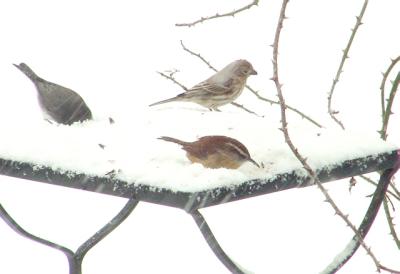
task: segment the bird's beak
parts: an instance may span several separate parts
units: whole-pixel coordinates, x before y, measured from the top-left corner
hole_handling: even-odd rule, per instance
[[[253,69],[251,73],[249,74],[253,75],[257,75],[258,74],[256,70]]]
[[[253,159],[249,158],[248,161],[252,163],[258,167],[259,168],[260,168],[259,164],[255,161]]]

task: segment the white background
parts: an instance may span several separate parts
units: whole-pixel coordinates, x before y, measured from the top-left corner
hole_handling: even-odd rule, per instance
[[[0,2],[1,49],[0,54],[0,121],[20,127],[41,118],[32,84],[11,63],[27,62],[40,76],[73,89],[83,96],[97,118],[111,116],[138,119],[149,103],[176,95],[181,90],[155,73],[177,67],[181,72],[176,76],[187,86],[194,85],[212,73],[204,64],[181,49],[180,40],[220,68],[235,59],[244,58],[252,62],[259,75],[249,79],[249,84],[269,98],[277,96],[273,84],[269,79],[272,75],[272,43],[281,1],[262,1],[259,5],[232,18],[216,19],[191,28],[176,28],[175,23],[186,22],[219,12],[229,11],[248,3],[243,1],[30,1],[17,0]],[[202,211],[223,247],[234,260],[255,273],[319,273],[347,243],[353,234],[323,201],[323,196],[314,186],[306,189],[292,190],[209,208]],[[328,127],[337,127],[327,116],[327,94],[340,61],[341,54],[364,1],[308,1],[290,1],[281,39],[280,56],[280,74],[287,103],[299,108]],[[141,202],[132,215],[113,233],[87,254],[83,266],[84,273],[227,273],[223,265],[214,257],[190,217],[182,211]],[[356,37],[332,102],[347,128],[361,128],[371,131],[380,130],[380,90],[381,73],[400,52],[400,39],[398,33],[400,3],[396,0],[370,1],[361,27]],[[125,203],[124,199],[30,182],[0,177],[0,202],[23,227],[33,233],[74,249],[114,216]],[[0,273],[68,273],[66,260],[62,254],[22,238],[0,221]],[[359,223],[370,200],[364,197],[375,190],[360,179],[350,195],[347,180],[328,184],[331,194],[355,224]],[[399,253],[391,239],[382,211],[366,240],[383,265],[400,269]],[[250,92],[245,92],[237,101],[266,115],[266,123],[279,123],[278,108],[256,100]],[[371,260],[361,248],[340,273],[376,273]],[[398,145],[400,132],[397,128],[399,102],[395,101],[388,139]],[[306,123],[290,113],[288,123]],[[181,122],[171,121],[171,127],[181,126]],[[140,131],[132,121],[132,132]]]

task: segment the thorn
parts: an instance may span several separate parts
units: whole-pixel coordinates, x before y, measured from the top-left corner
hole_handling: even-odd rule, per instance
[[[101,144],[98,144],[99,147],[103,149],[105,149],[105,145]]]

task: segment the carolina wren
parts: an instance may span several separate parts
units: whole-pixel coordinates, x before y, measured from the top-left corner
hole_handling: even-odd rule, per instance
[[[158,139],[178,144],[182,146],[182,149],[186,151],[186,155],[189,160],[194,163],[200,163],[205,167],[214,169],[219,168],[236,169],[240,167],[244,162],[248,161],[259,167],[260,167],[251,157],[246,147],[238,141],[232,138],[224,136],[204,136],[193,142],[186,142],[170,137],[163,136]]]

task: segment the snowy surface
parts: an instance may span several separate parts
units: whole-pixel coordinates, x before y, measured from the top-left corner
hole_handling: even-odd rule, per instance
[[[144,110],[140,120],[130,119],[117,120],[112,125],[106,119],[77,123],[71,126],[53,124],[43,121],[19,128],[11,124],[2,136],[0,147],[0,157],[50,167],[56,170],[103,176],[111,170],[118,170],[117,178],[131,182],[182,191],[198,191],[223,186],[229,186],[253,179],[268,179],[277,174],[296,170],[305,174],[300,164],[283,141],[282,134],[278,127],[267,118],[260,118],[238,109],[224,112],[212,112],[183,103],[176,103],[169,106]],[[352,132],[340,130],[310,129],[300,125],[291,128],[292,138],[313,168],[329,167],[343,161],[395,150],[395,146],[381,140],[376,133]],[[254,159],[263,164],[264,168],[258,168],[249,163],[245,163],[238,170],[205,168],[199,164],[193,164],[186,158],[185,153],[178,145],[156,139],[160,136],[170,136],[190,142],[204,135],[226,135],[237,139],[246,145]],[[131,132],[132,123],[138,131]],[[24,134],[30,131],[29,138]],[[176,125],[171,128],[171,121]],[[101,148],[100,144],[106,147]]]
[[[282,1],[259,1],[259,5],[234,17],[228,17],[204,23],[192,28],[177,28],[174,23],[187,22],[204,16],[230,11],[247,4],[248,0],[214,1],[143,1],[15,0],[0,2],[0,21],[2,28],[0,59],[0,95],[1,155],[39,161],[57,168],[80,169],[89,161],[97,163],[87,172],[102,174],[112,168],[123,168],[122,176],[134,176],[148,182],[159,176],[137,168],[146,164],[129,152],[137,147],[146,162],[153,157],[161,164],[159,168],[178,167],[171,171],[177,179],[193,169],[205,176],[201,166],[190,164],[179,146],[154,139],[162,134],[189,140],[208,134],[225,134],[236,138],[246,145],[255,160],[265,163],[267,169],[258,171],[250,163],[228,173],[250,178],[254,172],[272,173],[291,162],[279,128],[279,108],[258,100],[247,90],[236,101],[266,117],[260,120],[231,106],[221,107],[222,113],[210,113],[192,104],[172,104],[150,110],[147,105],[183,92],[179,87],[159,76],[156,71],[178,69],[177,79],[189,88],[213,73],[206,65],[181,49],[180,39],[193,51],[199,52],[218,69],[239,58],[250,60],[259,75],[250,77],[248,83],[263,96],[276,100],[276,90],[272,78],[272,43]],[[288,110],[289,129],[302,153],[325,154],[309,160],[337,161],[337,155],[347,156],[347,149],[365,154],[372,149],[385,149],[386,144],[369,147],[364,152],[356,147],[378,142],[377,133],[381,126],[379,85],[391,59],[399,56],[400,40],[398,35],[400,0],[370,1],[334,94],[333,106],[346,128],[346,139],[353,135],[352,147],[322,146],[331,153],[318,152],[307,136],[317,141],[330,134],[341,134],[327,112],[327,95],[352,27],[364,1],[339,0],[335,1],[290,1],[282,35],[279,56],[280,75],[287,104],[299,109],[326,127],[327,131],[321,131]],[[234,261],[257,274],[318,273],[326,268],[347,245],[354,233],[336,216],[317,187],[307,187],[254,197],[201,210],[221,245]],[[229,273],[211,251],[190,216],[178,209],[142,202],[125,222],[85,255],[82,271],[86,274],[133,274],[174,273],[178,274]],[[30,232],[66,246],[74,250],[97,230],[112,219],[127,201],[123,198],[0,176],[0,202],[23,227]],[[75,90],[84,98],[96,117],[96,121],[83,126],[59,127],[43,122],[32,83],[11,64],[26,62],[42,77]],[[23,238],[0,221],[0,273],[15,274],[27,273],[68,274],[68,264],[63,254]],[[356,177],[357,183],[349,193],[348,179],[324,184],[339,206],[356,225],[361,222],[375,187]],[[381,263],[400,270],[399,250],[391,238],[384,213],[381,209],[366,241]],[[344,274],[376,274],[376,267],[361,248],[339,273]],[[396,98],[389,126],[388,142],[400,147],[400,99]],[[192,117],[197,120],[222,120],[203,127],[193,122]],[[391,199],[395,204],[394,220],[399,231],[399,206],[397,200]],[[46,131],[60,140],[44,143],[47,136]],[[267,153],[269,147],[278,152],[279,161]],[[112,128],[106,121],[110,115],[117,121]],[[399,69],[396,65],[388,79],[393,80]],[[82,147],[91,152],[87,157],[79,152]],[[104,151],[99,148],[98,142],[108,145]],[[54,155],[72,158],[55,160]],[[368,174],[372,179],[377,180],[377,174]],[[314,137],[317,132],[322,132],[321,138]],[[334,138],[333,143],[346,143]],[[56,153],[68,149],[68,154]]]

